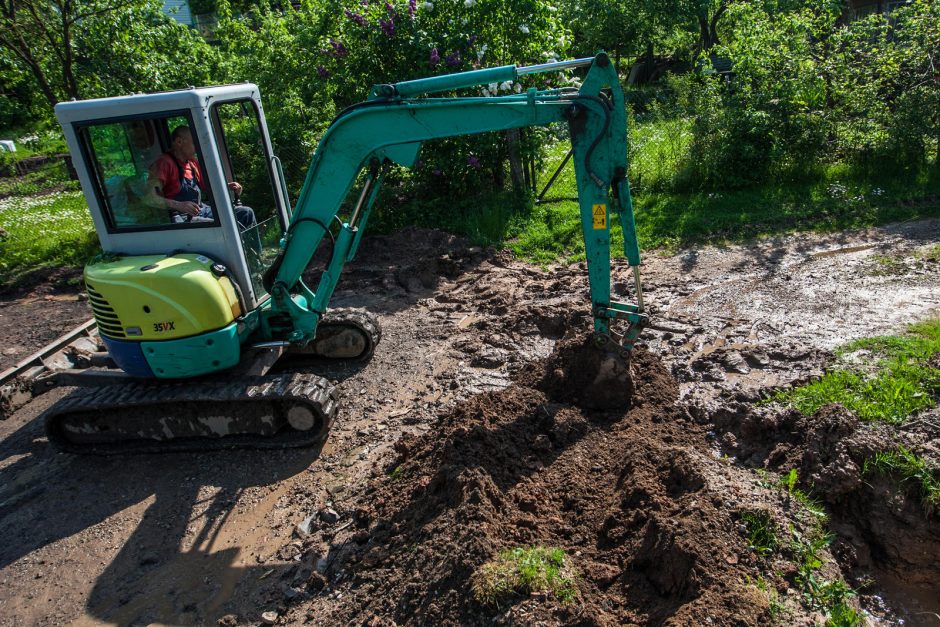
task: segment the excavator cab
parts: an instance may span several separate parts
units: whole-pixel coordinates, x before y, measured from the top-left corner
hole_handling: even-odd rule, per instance
[[[260,277],[273,259],[289,219],[289,207],[280,164],[271,147],[258,88],[250,84],[236,85],[64,103],[56,107],[104,253],[126,255],[200,255],[224,266],[245,311],[256,309],[267,297]],[[199,203],[211,208],[211,216],[174,222],[155,186],[154,164],[162,155],[171,152],[173,131],[181,126],[190,128],[202,174]],[[253,210],[257,224],[246,228],[235,220],[235,210],[243,202]],[[228,186],[234,181],[244,189],[238,196]],[[168,321],[154,319],[151,324]]]

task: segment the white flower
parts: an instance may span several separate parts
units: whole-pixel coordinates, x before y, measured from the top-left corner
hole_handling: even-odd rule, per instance
[[[488,86],[489,91],[493,93],[497,92],[498,87],[497,83],[493,82],[495,83],[490,83]]]
[[[530,31],[528,26],[526,24],[522,24],[518,27],[520,31],[520,32],[524,34],[529,34]]]
[[[549,12],[557,12],[557,8],[553,6],[550,5],[546,7]]]
[[[466,18],[462,18],[461,21],[461,25],[465,26],[468,22],[468,19]]]
[[[434,9],[434,5],[433,3],[429,1],[425,1],[420,5],[422,9],[430,11]]]
[[[482,88],[482,94],[484,97],[488,97],[490,96],[490,92],[486,88]]]
[[[464,5],[466,8],[470,8],[474,6],[476,4],[476,0],[464,0]]]
[[[517,93],[521,93],[522,89],[522,87],[520,83],[515,83],[513,86],[513,90]]]
[[[512,85],[512,81],[504,81],[504,82],[500,84],[499,89],[502,91],[508,91],[510,90]]]

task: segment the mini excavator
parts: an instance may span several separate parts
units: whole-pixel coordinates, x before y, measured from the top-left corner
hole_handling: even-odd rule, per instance
[[[569,126],[589,276],[596,348],[625,363],[648,319],[644,311],[639,271],[640,258],[627,173],[627,120],[623,93],[610,58],[603,51],[594,57],[525,67],[512,65],[374,86],[368,100],[343,110],[327,129],[314,154],[296,204],[290,208],[282,163],[272,150],[258,87],[243,84],[63,103],[55,107],[104,252],[85,268],[84,282],[100,336],[116,369],[88,373],[88,382],[47,411],[44,419],[51,442],[68,451],[95,453],[243,447],[307,446],[322,441],[337,410],[338,396],[328,380],[308,372],[286,372],[271,367],[284,355],[297,352],[338,359],[366,359],[381,338],[377,320],[362,310],[327,309],[345,263],[354,258],[388,166],[414,167],[423,141],[562,122]],[[194,218],[170,211],[176,204],[154,187],[154,161],[171,152],[180,127],[188,127],[203,175],[187,199],[206,209]],[[523,75],[589,66],[580,88],[537,90],[483,97],[427,97],[473,87],[519,80]],[[636,303],[611,301],[610,232],[613,215],[620,216],[626,257],[635,277]],[[331,252],[314,288],[301,279],[322,240]],[[239,192],[243,187],[250,198],[253,217],[246,225]],[[186,179],[185,162],[177,161],[181,186]]]

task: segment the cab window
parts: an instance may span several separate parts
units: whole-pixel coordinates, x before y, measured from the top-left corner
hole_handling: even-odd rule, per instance
[[[146,117],[88,124],[77,129],[84,148],[89,172],[96,186],[97,197],[110,230],[115,231],[167,228],[181,228],[219,224],[214,217],[197,221],[183,221],[176,217],[167,209],[158,178],[155,174],[155,165],[162,154],[170,152],[172,132],[179,127],[193,127],[187,115],[169,115],[160,117]],[[207,179],[203,174],[200,189],[200,202],[212,204]],[[200,161],[200,151],[196,143],[196,160]]]
[[[271,264],[279,252],[279,243],[284,231],[281,213],[278,209],[274,175],[271,165],[271,159],[266,147],[264,129],[254,101],[249,99],[215,103],[211,111],[222,166],[226,180],[239,182],[242,189],[241,196],[232,200],[252,208],[258,224],[240,232],[255,293],[260,299],[265,293],[261,279],[264,272]]]

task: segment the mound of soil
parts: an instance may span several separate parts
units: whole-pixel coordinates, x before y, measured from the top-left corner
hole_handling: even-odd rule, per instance
[[[584,408],[601,409],[627,409],[632,405],[635,389],[631,362],[627,361],[615,350],[607,350],[597,347],[591,334],[561,341],[548,363],[541,387],[556,400],[572,402]]]
[[[568,391],[553,371],[576,356],[590,336],[560,343],[552,357],[503,391],[471,397],[440,417],[438,427],[423,439],[405,438],[398,442],[395,470],[370,486],[372,508],[356,515],[361,530],[353,536],[354,545],[333,568],[352,576],[335,622],[455,624],[563,622],[567,624],[692,623],[749,624],[760,621],[767,608],[749,587],[739,555],[747,555],[746,544],[737,531],[733,512],[706,486],[705,467],[710,452],[701,450],[704,434],[677,408],[678,386],[654,354],[638,349],[634,357],[634,389],[627,409],[591,412],[571,403]],[[520,546],[560,547],[580,574],[578,600],[567,604],[543,595],[515,599],[509,607],[485,606],[474,599],[470,586],[473,573],[501,551]]]

